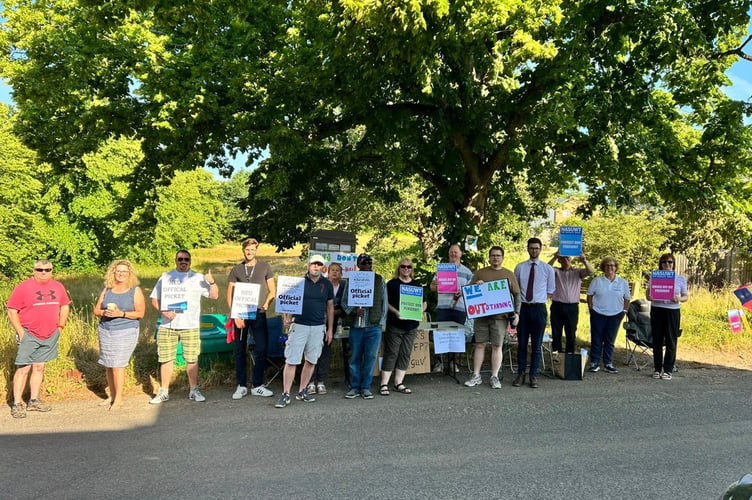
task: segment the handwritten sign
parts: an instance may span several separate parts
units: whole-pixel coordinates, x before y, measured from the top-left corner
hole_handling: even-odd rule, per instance
[[[303,301],[305,282],[305,278],[299,277],[279,276],[277,286],[277,295],[275,305],[276,313],[298,314],[302,314]]]
[[[583,239],[583,228],[578,226],[560,226],[559,256],[578,257],[582,255]]]
[[[373,307],[374,293],[375,273],[366,271],[355,271],[350,273],[348,277],[347,300],[348,305],[354,307]]]
[[[651,272],[650,287],[650,297],[654,300],[661,300],[672,301],[675,295],[675,271],[655,270]]]
[[[162,311],[175,311],[179,312],[186,311],[188,306],[187,297],[187,286],[180,280],[170,280],[169,274],[164,273],[161,278],[161,286],[160,305]]]
[[[454,294],[458,292],[459,288],[458,280],[457,265],[449,263],[441,263],[436,265],[436,281],[438,293]]]
[[[422,319],[423,307],[423,287],[400,284],[400,293],[399,308],[400,318],[404,320],[412,320],[419,321]]]
[[[452,353],[461,353],[465,352],[465,333],[464,329],[453,329],[451,330],[435,330],[433,333],[435,354]]]
[[[260,284],[253,283],[237,282],[233,288],[232,303],[230,317],[246,320],[250,320],[255,319],[258,307],[261,287]]]
[[[353,253],[327,252],[321,252],[320,255],[326,260],[325,265],[325,276],[327,276],[330,264],[337,263],[342,265],[343,277],[348,277],[350,272],[357,271],[357,254]]]
[[[508,280],[502,279],[478,284],[468,285],[461,288],[465,302],[468,318],[474,318],[511,312],[515,311]]]

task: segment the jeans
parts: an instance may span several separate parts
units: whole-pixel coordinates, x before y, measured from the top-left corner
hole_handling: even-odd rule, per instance
[[[590,355],[591,361],[591,365],[599,366],[602,358],[604,366],[613,365],[613,360],[614,346],[619,327],[625,314],[622,312],[612,316],[607,316],[599,313],[594,310],[590,310],[591,342],[591,350]]]
[[[268,347],[268,335],[267,320],[265,312],[257,312],[255,320],[245,320],[245,326],[242,330],[235,327],[235,336],[234,349],[236,376],[237,384],[241,386],[247,386],[247,357],[248,335],[252,333],[254,341],[254,355],[255,363],[253,367],[252,380],[252,387],[257,387],[263,384]]]
[[[545,304],[527,304],[523,303],[521,307],[519,323],[517,328],[518,350],[518,373],[524,374],[526,370],[527,364],[528,343],[531,344],[530,368],[529,373],[531,377],[537,375],[542,357],[542,343],[547,320],[547,312]]]
[[[370,389],[374,371],[376,359],[381,340],[381,325],[358,328],[350,327],[349,340],[350,350],[351,354],[349,366],[350,370],[350,385],[352,389],[362,392]]]
[[[566,303],[553,301],[550,310],[550,319],[552,334],[552,350],[558,352],[574,353],[576,348],[576,332],[579,315],[579,303]],[[562,331],[566,336],[566,351],[562,351]]]

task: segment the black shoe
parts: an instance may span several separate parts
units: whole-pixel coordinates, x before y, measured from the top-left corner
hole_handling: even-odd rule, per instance
[[[537,377],[533,375],[531,375],[529,380],[529,384],[531,388],[537,388],[539,387],[537,379]]]
[[[517,377],[514,380],[512,384],[515,387],[520,387],[525,381],[525,373],[518,373]]]

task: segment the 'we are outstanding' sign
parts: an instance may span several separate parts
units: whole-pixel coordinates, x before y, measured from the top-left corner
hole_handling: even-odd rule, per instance
[[[467,314],[469,318],[474,318],[506,313],[514,311],[514,305],[509,285],[508,279],[502,279],[478,284],[468,285],[461,288],[465,302]]]

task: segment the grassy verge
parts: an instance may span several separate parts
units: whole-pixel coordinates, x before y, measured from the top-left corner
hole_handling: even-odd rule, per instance
[[[92,308],[103,285],[101,276],[93,275],[56,276],[64,283],[70,294],[73,302],[71,317],[61,339],[59,358],[48,364],[43,390],[46,397],[53,399],[84,390],[102,395],[106,384],[104,368],[97,363],[98,355],[97,322],[92,313]],[[717,359],[724,356],[749,359],[752,352],[752,332],[746,330],[740,334],[730,333],[726,310],[740,306],[731,289],[715,292],[695,288],[690,291],[690,301],[682,307],[682,325],[684,333],[680,341],[679,356],[682,357],[682,349]],[[126,385],[129,389],[151,393],[158,369],[154,331],[158,313],[148,304],[136,350],[126,373]],[[202,272],[212,269],[219,285],[220,297],[217,301],[207,300],[202,301],[202,311],[206,313],[228,313],[225,294],[228,271],[243,258],[238,245],[233,243],[193,252],[195,269]],[[0,316],[0,397],[7,401],[10,394],[16,348],[13,332],[6,315]],[[269,245],[261,245],[258,258],[271,262],[276,275],[299,275],[305,272],[305,265],[299,258],[300,248],[277,254]],[[217,363],[200,371],[202,386],[232,385],[234,381],[233,367],[228,363]],[[390,248],[389,254],[382,257],[375,251],[376,271],[387,277],[391,275],[393,262],[407,251],[397,248]],[[161,273],[168,269],[136,266],[147,298]],[[582,304],[578,335],[578,346],[589,346],[589,328],[587,312]],[[514,254],[510,252],[505,260],[505,267],[511,268],[526,257],[522,253]],[[5,304],[13,286],[6,283],[0,286],[0,300]],[[186,386],[184,370],[176,370],[177,383]],[[617,349],[625,345],[623,328],[617,340]],[[335,369],[342,360],[337,353],[332,358]]]

